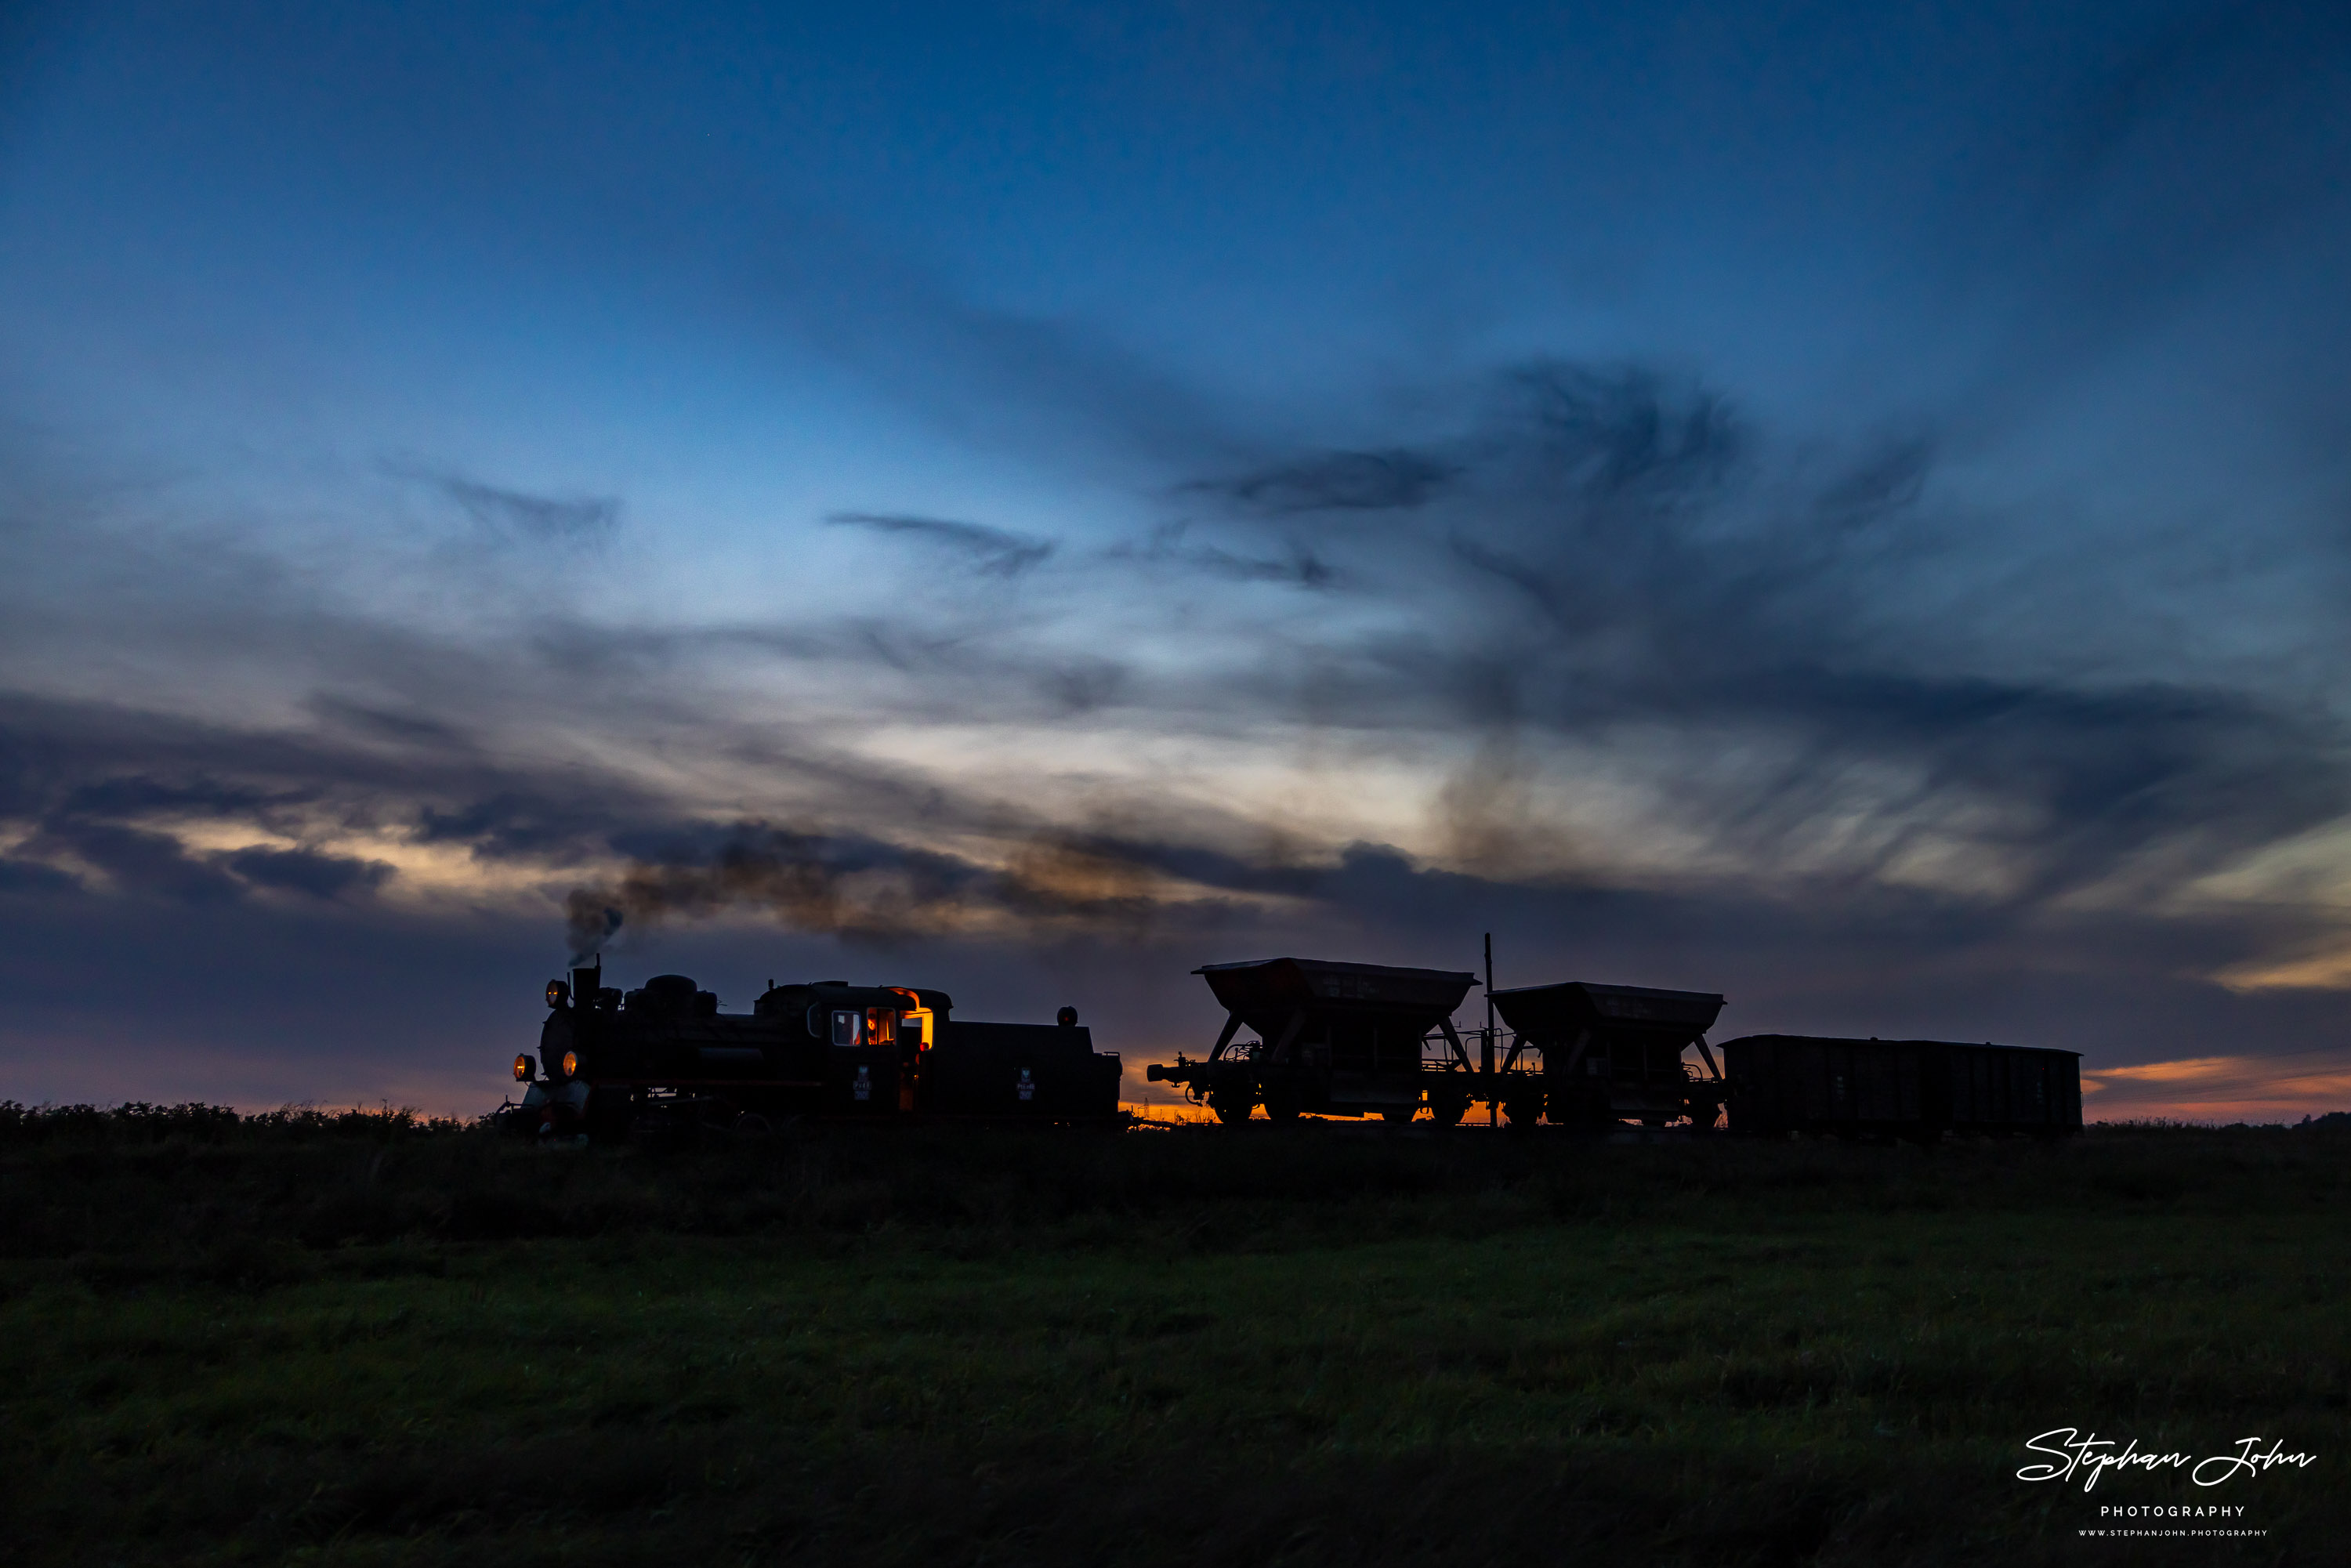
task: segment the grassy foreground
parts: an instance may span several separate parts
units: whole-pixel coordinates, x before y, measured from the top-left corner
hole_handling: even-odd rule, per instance
[[[238,1120],[194,1111],[12,1118],[0,1106],[0,1557],[29,1563],[263,1562],[1808,1563],[2335,1560],[2351,1534],[2341,1468],[2351,1450],[2351,1138],[2332,1130],[2097,1132],[2070,1145],[1596,1145],[1471,1131],[1437,1137],[1323,1126],[1126,1134],[820,1133],[685,1152],[543,1150],[392,1115]],[[2203,1458],[2258,1433],[2317,1461],[2200,1489],[2178,1471],[2026,1485],[2024,1440],[2062,1426]],[[2240,1539],[2093,1540],[2101,1504],[2242,1505]]]

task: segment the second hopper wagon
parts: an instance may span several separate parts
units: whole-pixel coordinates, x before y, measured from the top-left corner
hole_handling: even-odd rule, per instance
[[[1597,1129],[1631,1120],[1653,1126],[1686,1119],[1693,1127],[1713,1126],[1723,1097],[1722,1076],[1704,1039],[1726,1002],[1720,994],[1583,982],[1564,982],[1492,992],[1493,1003],[1514,1037],[1503,1071],[1503,1103],[1513,1124],[1531,1123],[1538,1113],[1555,1124]],[[1534,1075],[1513,1072],[1528,1051],[1540,1053],[1543,1070]],[[1684,1063],[1682,1053],[1694,1044],[1707,1062],[1703,1077]]]

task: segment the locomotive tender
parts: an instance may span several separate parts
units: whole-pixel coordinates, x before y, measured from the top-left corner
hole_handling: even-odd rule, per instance
[[[653,1123],[760,1126],[796,1117],[883,1120],[920,1116],[1109,1124],[1118,1123],[1119,1057],[1093,1051],[1091,1033],[1066,1007],[1054,1026],[955,1020],[948,994],[923,988],[852,986],[840,980],[768,987],[747,1015],[721,1013],[716,996],[684,976],[664,974],[628,992],[603,986],[601,962],[548,984],[538,1055],[517,1054],[513,1076],[527,1087],[522,1103],[505,1112],[510,1128],[549,1134],[616,1138]]]

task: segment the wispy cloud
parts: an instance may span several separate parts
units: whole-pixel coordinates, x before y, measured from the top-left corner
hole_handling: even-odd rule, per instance
[[[857,528],[882,534],[911,537],[972,558],[978,571],[992,576],[1015,577],[1040,565],[1054,553],[1056,543],[972,522],[905,515],[844,512],[829,515],[825,520],[830,525]]]
[[[456,507],[488,537],[500,542],[580,544],[602,541],[619,528],[622,506],[617,496],[552,495],[496,485],[409,459],[385,462],[382,468],[391,477],[418,483]]]

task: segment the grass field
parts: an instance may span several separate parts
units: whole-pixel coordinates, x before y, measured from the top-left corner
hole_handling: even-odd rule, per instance
[[[0,1469],[10,1527],[0,1552],[24,1562],[1737,1563],[2337,1562],[2349,1548],[2341,1468],[2351,1448],[2351,1137],[2326,1130],[2097,1131],[2068,1145],[1600,1145],[1473,1131],[1441,1137],[1323,1125],[1102,1134],[822,1132],[684,1152],[547,1150],[386,1116],[234,1118],[190,1113],[0,1116]],[[2199,1489],[2178,1471],[2025,1484],[2026,1438],[2064,1426],[2203,1458],[2258,1433],[2316,1461]],[[2242,1539],[2092,1540],[2101,1505],[2242,1505]]]

